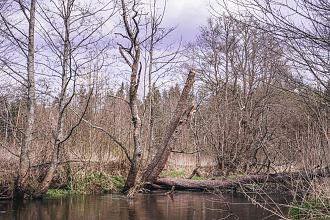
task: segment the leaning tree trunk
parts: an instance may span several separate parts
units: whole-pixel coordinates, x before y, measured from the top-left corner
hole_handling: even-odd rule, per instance
[[[173,139],[173,135],[174,135],[178,127],[182,122],[182,118],[187,112],[187,106],[188,98],[194,82],[195,75],[195,71],[191,70],[189,73],[182,92],[175,111],[174,115],[171,120],[166,130],[166,132],[160,146],[159,146],[155,156],[147,167],[142,177],[143,182],[152,182],[156,180],[156,179],[164,168],[167,162],[172,149],[173,144],[172,142],[176,139]]]
[[[24,198],[24,195],[27,187],[30,168],[29,151],[33,141],[33,134],[35,115],[35,87],[34,68],[35,46],[34,40],[35,18],[36,0],[32,0],[30,4],[29,32],[28,35],[28,45],[27,68],[27,95],[28,93],[27,102],[27,125],[25,135],[25,141],[21,148],[20,157],[20,161],[18,174],[15,185],[14,194],[14,198],[20,199]]]

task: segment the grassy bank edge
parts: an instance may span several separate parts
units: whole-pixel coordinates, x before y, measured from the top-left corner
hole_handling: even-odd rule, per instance
[[[59,188],[50,188],[46,194],[44,198],[47,199],[56,199],[65,197],[71,195],[97,194],[104,194],[120,192],[124,185],[124,177],[119,176],[108,175],[101,172],[95,172],[88,175],[80,177],[77,177],[70,181],[65,187]]]

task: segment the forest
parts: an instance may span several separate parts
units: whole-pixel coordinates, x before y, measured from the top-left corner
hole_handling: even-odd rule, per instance
[[[177,190],[204,190],[233,188],[248,195],[247,191],[273,193],[277,190],[293,197],[289,213],[293,219],[327,219],[330,215],[330,159],[330,2],[326,0],[212,0],[208,2],[209,17],[199,29],[193,41],[185,42],[176,33],[176,23],[165,25],[164,21],[169,13],[166,0],[110,0],[106,1],[60,0],[5,0],[0,3],[0,199],[38,199],[62,192],[70,193],[97,194],[119,192],[131,199],[141,192],[165,189],[170,193]]]

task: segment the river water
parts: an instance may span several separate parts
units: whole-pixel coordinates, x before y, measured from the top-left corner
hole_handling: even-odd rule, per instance
[[[234,219],[253,220],[264,219],[271,220],[280,218],[271,214],[263,209],[252,204],[243,196],[230,194],[219,195],[197,192],[175,192],[173,198],[162,193],[152,194],[138,194],[134,200],[129,200],[121,195],[113,194],[101,196],[74,196],[60,199],[32,201],[25,201],[21,203],[10,201],[0,201],[0,220],[95,220],[193,220],[213,220],[224,219],[229,220]],[[285,213],[287,210],[281,210]]]

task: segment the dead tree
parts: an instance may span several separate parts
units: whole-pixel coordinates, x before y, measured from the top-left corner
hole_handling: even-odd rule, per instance
[[[156,154],[144,172],[142,178],[143,182],[152,182],[156,180],[156,179],[164,168],[169,157],[173,147],[173,143],[171,143],[173,136],[177,130],[179,125],[182,124],[183,116],[190,114],[191,106],[188,105],[188,101],[189,95],[193,86],[195,77],[195,71],[191,70],[189,73],[175,111],[173,116],[167,128],[160,146],[158,146]]]
[[[322,178],[328,178],[330,175],[329,168],[325,166],[325,168],[313,170],[305,171],[300,171],[288,173],[263,174],[257,175],[251,175],[240,177],[236,179],[214,180],[198,180],[184,179],[166,178],[162,178],[158,179],[150,186],[159,189],[170,189],[174,187],[181,190],[212,190],[221,189],[219,190],[228,189],[232,189],[240,187],[244,187],[244,185],[249,184],[274,183],[280,183],[284,184],[291,181],[296,180],[309,181],[313,179]]]

